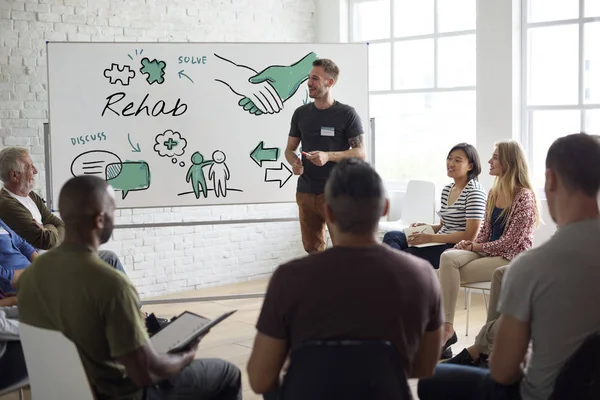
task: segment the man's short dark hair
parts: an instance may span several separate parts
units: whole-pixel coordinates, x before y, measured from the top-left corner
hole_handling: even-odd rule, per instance
[[[578,133],[562,137],[553,142],[548,151],[546,161],[546,168],[554,171],[561,179],[565,186],[572,190],[582,192],[588,196],[595,198],[600,190],[600,138],[595,135],[589,135],[585,133]]]
[[[322,67],[327,74],[328,74],[336,83],[338,78],[340,71],[338,67],[332,60],[328,59],[318,59],[314,61],[313,62],[313,66],[317,67]]]
[[[325,201],[333,213],[336,225],[342,233],[365,234],[375,231],[385,206],[386,195],[382,180],[376,171],[366,162],[357,158],[349,158],[341,161],[334,167],[327,181],[325,188]]]
[[[59,196],[59,210],[63,219],[67,222],[82,217],[80,216],[91,215],[104,210],[110,200],[107,193],[108,183],[99,177],[91,175],[81,175],[69,179],[62,187]]]

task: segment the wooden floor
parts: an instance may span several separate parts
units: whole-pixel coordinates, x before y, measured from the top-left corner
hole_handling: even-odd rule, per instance
[[[262,298],[256,298],[190,303],[184,303],[144,306],[144,311],[153,312],[158,316],[171,317],[187,310],[209,317],[215,317],[229,310],[238,309],[236,313],[213,329],[203,340],[199,346],[198,357],[215,357],[227,360],[235,364],[242,370],[244,395],[243,400],[255,400],[263,398],[251,392],[248,382],[246,371],[246,364],[251,351],[255,332],[255,325],[262,303]],[[452,347],[455,354],[472,343],[479,329],[485,320],[486,314],[482,296],[473,292],[472,299],[470,322],[470,337],[465,336],[466,311],[464,307],[463,291],[461,291],[455,318],[455,324],[459,341]],[[232,294],[265,292],[268,279],[262,279],[247,282],[200,290],[181,293],[153,298],[158,299],[205,296],[216,296]],[[0,397],[0,400],[18,400],[17,393]],[[411,380],[410,384],[416,400],[416,380]],[[25,399],[30,398],[27,390]]]

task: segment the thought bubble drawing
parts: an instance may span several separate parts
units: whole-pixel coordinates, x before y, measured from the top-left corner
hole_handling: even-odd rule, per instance
[[[108,164],[106,167],[107,182],[116,190],[122,191],[122,199],[124,199],[130,191],[136,191],[145,190],[150,187],[150,172],[149,165],[144,161],[127,161],[125,162]]]
[[[92,150],[80,154],[73,160],[70,168],[72,176],[85,175],[95,175],[107,181],[106,169],[108,164],[120,164],[121,160],[117,155],[111,152],[102,150]]]
[[[179,132],[168,130],[163,133],[156,136],[155,141],[154,150],[162,157],[169,157],[180,156],[184,154],[187,143],[186,139],[181,136]]]

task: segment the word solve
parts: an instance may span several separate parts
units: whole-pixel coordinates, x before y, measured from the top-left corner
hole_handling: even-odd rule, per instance
[[[191,57],[179,56],[178,58],[179,64],[206,64],[207,62],[207,58],[206,56],[198,57]]]

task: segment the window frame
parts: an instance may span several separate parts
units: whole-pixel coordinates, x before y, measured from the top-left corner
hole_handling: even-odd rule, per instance
[[[391,64],[390,73],[390,90],[369,90],[369,96],[374,95],[399,94],[417,94],[469,91],[476,93],[477,84],[468,86],[444,87],[439,87],[439,38],[445,38],[472,35],[476,38],[476,28],[468,30],[445,32],[439,32],[438,0],[433,0],[433,33],[398,37],[395,37],[394,25],[395,5],[395,0],[389,0],[389,12],[390,24],[389,37],[384,39],[362,40],[355,40],[354,35],[355,4],[371,2],[375,0],[348,0],[348,42],[354,43],[359,42],[366,42],[370,44],[390,43],[390,60]],[[433,39],[434,44],[433,49],[434,70],[433,87],[429,88],[407,89],[394,89],[395,70],[394,66],[395,48],[394,44],[397,42],[418,40],[421,39]],[[385,183],[388,188],[395,190],[405,190],[407,182],[400,180],[386,180]],[[373,132],[373,146],[377,135],[377,132]],[[374,166],[377,170],[377,163],[374,158]],[[374,122],[376,127],[376,119]]]
[[[600,110],[600,103],[584,103],[585,50],[585,24],[595,22],[600,22],[600,17],[585,17],[585,0],[579,0],[579,9],[578,18],[539,22],[529,22],[529,9],[531,5],[531,0],[521,0],[521,7],[521,94],[520,98],[521,104],[520,139],[526,153],[530,167],[530,173],[533,179],[539,173],[538,169],[544,167],[533,165],[535,140],[533,122],[533,115],[536,111],[569,110],[575,110],[580,112],[580,131],[584,132],[586,128],[586,111],[591,110]],[[531,67],[529,61],[529,37],[530,29],[559,26],[566,26],[569,25],[577,25],[578,29],[578,103],[571,105],[529,105]],[[543,187],[535,187],[536,191],[543,194]]]

